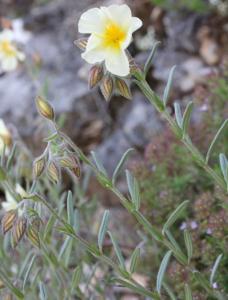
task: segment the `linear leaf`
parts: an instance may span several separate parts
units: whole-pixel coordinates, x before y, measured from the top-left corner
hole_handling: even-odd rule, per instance
[[[19,289],[14,286],[6,274],[0,269],[0,278],[1,280],[8,289],[19,299],[24,299],[24,295]]]
[[[80,265],[79,266],[78,265],[74,271],[71,284],[71,291],[72,293],[74,289],[77,288],[80,283],[82,275],[82,269]]]
[[[65,252],[69,246],[70,245],[70,241],[73,239],[71,237],[67,236],[63,244],[60,249],[58,257],[59,262],[61,260]]]
[[[186,249],[187,249],[188,263],[190,263],[193,253],[193,248],[192,241],[190,233],[186,228],[184,231],[184,238]]]
[[[104,175],[107,176],[107,173],[102,163],[99,158],[98,158],[96,153],[93,151],[91,151],[91,154],[94,161],[98,170]]]
[[[98,234],[98,246],[101,252],[102,252],[102,249],[104,240],[108,227],[109,220],[110,218],[110,214],[109,210],[105,210],[101,223]]]
[[[164,277],[169,261],[172,254],[172,252],[170,249],[165,255],[162,261],[157,275],[156,286],[157,292],[160,294],[161,293],[161,289]]]
[[[219,156],[220,166],[222,173],[226,182],[228,182],[228,162],[226,157],[225,154],[221,153]]]
[[[210,282],[211,286],[213,285],[215,276],[221,260],[223,255],[221,253],[217,258],[213,266],[210,277]]]
[[[170,242],[166,241],[166,246],[173,252],[173,256],[182,264],[187,264],[187,259],[185,255],[180,247],[173,236],[169,230],[165,230],[167,231],[165,232]]]
[[[47,293],[46,288],[43,282],[39,282],[39,296],[40,300],[47,300]]]
[[[196,271],[193,273],[196,280],[198,284],[206,290],[209,294],[211,293],[211,289],[209,283],[205,278],[199,271]]]
[[[188,284],[185,284],[185,300],[193,300],[192,293],[191,289]]]
[[[194,104],[193,106],[193,102],[189,102],[187,106],[183,115],[183,134],[186,135],[188,130],[189,125],[192,112]]]
[[[108,231],[108,233],[111,239],[115,252],[119,261],[120,265],[121,266],[124,271],[125,269],[125,263],[122,253],[118,244],[116,240],[110,231]]]
[[[223,131],[228,123],[228,119],[226,119],[221,126],[215,136],[211,143],[206,156],[206,162],[207,164],[209,160],[212,152],[216,144],[216,143],[221,135]]]
[[[183,120],[181,110],[179,103],[175,102],[174,104],[175,114],[176,121],[179,127],[179,128],[183,128]]]
[[[170,71],[169,74],[169,75],[166,87],[164,91],[163,98],[163,102],[166,107],[168,100],[171,88],[172,85],[174,72],[176,68],[176,66],[173,66]]]
[[[183,202],[173,211],[164,225],[162,230],[163,236],[165,232],[171,225],[173,225],[175,222],[182,214],[189,202],[188,200],[187,200]]]
[[[126,175],[128,188],[131,198],[132,201],[134,205],[136,210],[138,211],[140,207],[140,196],[139,185],[137,179],[132,175],[130,171],[126,170]]]
[[[73,226],[74,224],[74,212],[73,199],[72,192],[70,191],[68,191],[67,198],[67,209],[68,223]]]
[[[23,291],[25,290],[25,286],[27,282],[31,271],[34,263],[35,261],[36,256],[35,254],[32,258],[27,270],[24,278],[23,285]]]
[[[112,178],[112,180],[113,186],[115,184],[117,177],[121,171],[123,166],[125,162],[128,158],[129,156],[134,150],[135,149],[131,148],[129,149],[124,153],[117,166],[115,170],[114,171]]]
[[[176,297],[173,292],[169,286],[170,285],[168,285],[163,281],[162,285],[166,291],[169,296],[171,300],[177,300]]]
[[[130,273],[134,273],[137,267],[140,256],[140,249],[138,246],[133,252],[131,256],[130,263]]]
[[[156,42],[155,42],[148,58],[146,62],[144,68],[144,72],[146,78],[146,74],[147,75],[150,68],[155,54],[158,47],[161,43],[158,41]]]

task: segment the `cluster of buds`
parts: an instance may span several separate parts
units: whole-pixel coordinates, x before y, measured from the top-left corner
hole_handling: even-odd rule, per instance
[[[99,86],[102,94],[106,101],[110,100],[113,95],[115,93],[120,95],[127,99],[131,100],[132,96],[131,92],[127,78],[120,77],[110,73],[110,72],[105,69],[104,63],[97,63],[91,67],[89,77],[89,88],[91,89],[97,86]],[[87,44],[88,39],[83,38],[76,41],[75,40],[75,45],[82,50],[85,51]],[[129,62],[132,73],[136,67],[131,57],[129,55]]]
[[[71,152],[61,138],[57,132],[56,134],[56,138],[50,140],[45,150],[41,156],[36,159],[33,164],[33,172],[35,180],[42,176],[45,172],[51,181],[57,184],[61,179],[61,172],[63,168],[78,178],[80,177],[81,171],[79,159],[77,158],[76,154]],[[44,100],[40,95],[36,100],[37,109],[41,116],[53,123],[55,128],[57,128],[55,121],[55,114],[54,110],[48,101]]]
[[[41,219],[37,216],[30,218],[28,214],[26,213],[21,213],[21,209],[14,209],[7,211],[4,215],[1,221],[1,223],[2,231],[4,235],[8,232],[10,231],[11,232],[13,248],[14,246],[15,248],[25,235],[33,245],[39,248],[40,248],[40,243],[39,232],[41,221]]]

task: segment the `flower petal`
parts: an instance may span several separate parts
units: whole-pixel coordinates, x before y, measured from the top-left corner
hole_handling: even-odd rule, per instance
[[[82,54],[82,58],[88,62],[88,63],[93,64],[104,61],[105,57],[105,50],[102,46],[102,40],[97,36],[93,34],[92,34],[88,40],[86,51]]]
[[[130,72],[130,68],[128,59],[126,54],[125,51],[121,50],[119,51],[111,51],[107,52],[106,58],[105,61],[105,65],[108,71],[113,74],[119,76],[123,77],[127,76]]]
[[[139,29],[141,26],[142,28],[143,23],[142,22],[139,18],[135,17],[132,17],[132,33]]]
[[[130,8],[125,4],[123,5],[111,5],[108,7],[101,7],[101,10],[107,15],[108,19],[112,20],[114,22],[119,25],[124,29],[126,29],[129,25],[131,21],[132,14]]]
[[[102,10],[97,8],[94,8],[90,9],[81,15],[78,25],[78,31],[81,33],[100,33],[104,31],[105,25],[105,21],[106,19],[104,14]]]
[[[2,61],[2,65],[1,63],[2,70],[8,72],[6,71],[11,71],[17,68],[18,62],[16,57],[11,57],[13,58],[6,58],[3,60]]]

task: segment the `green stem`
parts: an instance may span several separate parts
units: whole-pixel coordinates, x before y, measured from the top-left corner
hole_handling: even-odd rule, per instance
[[[136,83],[139,87],[143,93],[150,102],[162,116],[169,124],[172,130],[175,134],[181,141],[189,151],[192,155],[192,156],[198,164],[201,167],[208,173],[221,188],[227,192],[225,183],[221,176],[218,175],[207,163],[203,156],[199,151],[192,143],[190,137],[187,135],[183,136],[182,131],[178,126],[175,121],[169,113],[165,108],[163,102],[159,97],[151,88],[147,82],[144,78],[141,73],[138,72],[135,76],[137,78]]]

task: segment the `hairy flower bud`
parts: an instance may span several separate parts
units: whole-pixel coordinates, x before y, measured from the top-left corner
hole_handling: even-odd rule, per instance
[[[15,222],[13,228],[12,237],[13,235],[13,243],[14,247],[16,247],[24,235],[26,231],[27,224],[27,220],[23,217],[19,217]]]
[[[65,168],[69,169],[75,176],[79,178],[81,173],[80,165],[78,160],[77,160],[75,156],[71,155],[70,156],[62,157],[59,162],[60,162],[60,165]]]
[[[101,89],[101,91],[106,101],[107,101],[111,98],[113,91],[114,87],[113,80],[111,76],[107,75],[108,76],[105,76],[102,82],[100,87]]]
[[[120,94],[122,96],[126,98],[127,99],[131,100],[132,98],[131,92],[130,89],[125,80],[118,78],[116,78],[116,86],[117,90]]]
[[[2,227],[3,234],[6,234],[13,226],[15,220],[17,216],[17,210],[8,210],[10,211],[6,212],[2,219],[1,223]]]
[[[92,89],[94,87],[100,82],[104,75],[103,68],[103,66],[101,65],[97,65],[93,66],[90,70],[89,81],[89,88]]]
[[[36,179],[41,176],[45,168],[45,166],[46,162],[45,157],[40,157],[36,159],[33,164],[33,172],[35,179]]]
[[[74,43],[80,50],[85,51],[87,46],[88,40],[88,38],[81,38],[79,39],[74,41]]]
[[[54,111],[52,107],[47,101],[42,98],[43,97],[38,96],[36,100],[36,104],[38,111],[43,117],[53,121],[55,117]]]
[[[55,162],[53,161],[51,161],[48,166],[47,171],[48,175],[52,182],[53,181],[54,183],[58,183],[60,180],[60,172],[59,168]]]

